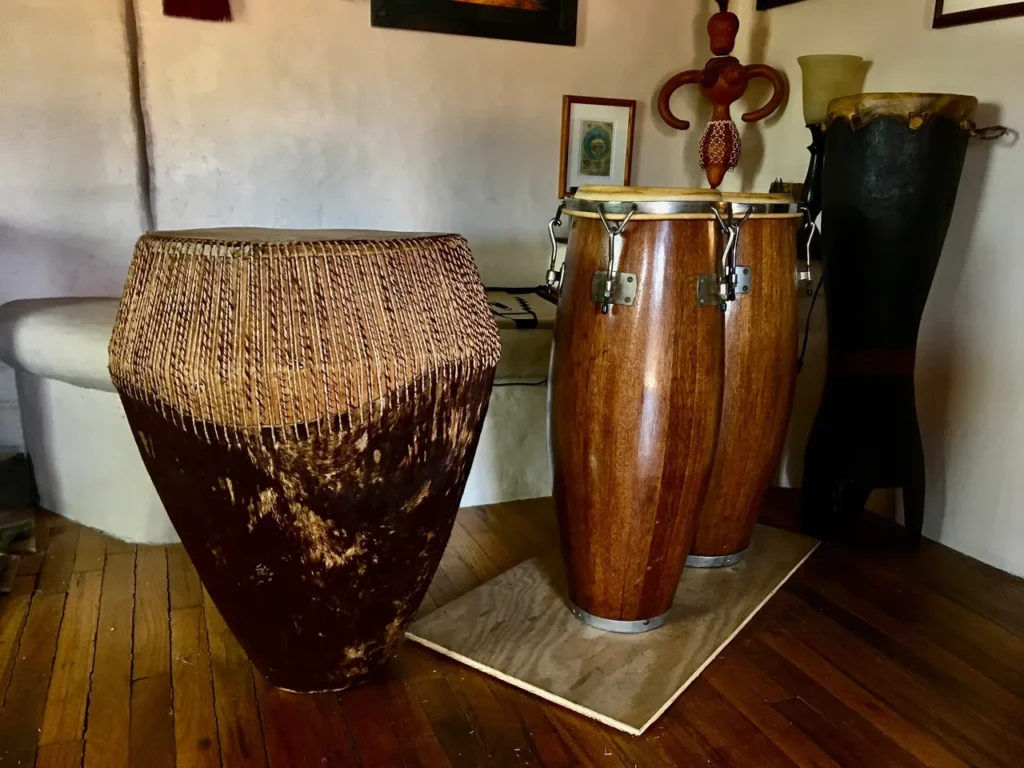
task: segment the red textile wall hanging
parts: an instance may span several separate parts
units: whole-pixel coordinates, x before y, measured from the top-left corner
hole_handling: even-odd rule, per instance
[[[230,4],[229,0],[163,0],[164,15],[210,21],[232,21]]]

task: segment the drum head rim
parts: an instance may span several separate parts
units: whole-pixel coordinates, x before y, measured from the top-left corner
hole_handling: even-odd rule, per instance
[[[695,188],[689,188],[609,186],[580,186],[573,199],[595,202],[613,203],[676,202],[715,203],[722,199],[721,193],[716,190]]]
[[[602,631],[620,634],[641,634],[655,630],[663,626],[667,621],[671,611],[647,620],[628,621],[608,619],[596,616],[585,611],[574,604],[570,603],[571,611],[576,618],[586,625]]]
[[[743,215],[749,210],[754,216],[801,216],[800,205],[794,202],[750,203],[719,203],[692,201],[652,201],[638,202],[583,200],[576,198],[566,198],[564,202],[566,215],[588,218],[598,218],[602,210],[608,220],[620,220],[633,211],[637,220],[651,220],[675,218],[682,216],[714,219],[714,211],[717,207],[724,212],[731,206],[734,215]]]
[[[686,563],[686,568],[709,569],[731,567],[738,564],[746,559],[751,549],[748,547],[739,552],[731,554],[719,556],[708,556],[692,554],[688,556]]]
[[[709,201],[644,201],[638,202],[599,200],[584,200],[576,198],[566,198],[564,201],[566,214],[571,216],[589,214],[596,217],[602,209],[609,220],[622,218],[635,208],[635,214],[649,217],[668,216],[684,214],[694,214],[714,218],[713,210],[716,203]]]

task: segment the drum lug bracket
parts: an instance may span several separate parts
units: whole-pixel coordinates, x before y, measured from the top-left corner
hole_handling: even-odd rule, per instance
[[[631,306],[635,303],[637,290],[637,278],[635,273],[617,272],[612,275],[612,293],[608,304]],[[595,304],[604,305],[606,300],[605,294],[608,271],[596,271],[593,276],[591,290],[591,299]]]
[[[722,290],[722,284],[719,276],[713,272],[706,274],[700,274],[697,279],[697,297],[699,306],[704,307],[722,307],[723,303]]]
[[[749,294],[752,286],[752,271],[750,267],[740,265],[736,267],[735,277],[736,281],[735,290],[736,295],[742,295]]]

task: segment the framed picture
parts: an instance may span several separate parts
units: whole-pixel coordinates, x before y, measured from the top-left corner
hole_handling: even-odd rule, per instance
[[[563,98],[561,141],[561,158],[559,180],[559,198],[569,197],[574,189],[584,185],[627,186],[631,184],[632,159],[636,108],[638,103],[634,100],[595,98],[568,95]]]
[[[571,46],[576,46],[577,30],[578,0],[371,0],[371,26],[406,29]]]
[[[1002,19],[1019,16],[1024,16],[1024,2],[1017,0],[936,0],[933,28],[942,28]]]
[[[757,0],[756,7],[758,11],[764,11],[802,1],[803,0]]]

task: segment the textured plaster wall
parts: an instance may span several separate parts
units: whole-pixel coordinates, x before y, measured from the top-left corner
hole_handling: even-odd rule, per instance
[[[0,303],[17,298],[62,295],[114,295],[120,293],[132,245],[140,230],[135,136],[131,117],[122,0],[6,0],[0,4]],[[0,446],[21,443],[13,372],[0,363]]]
[[[467,234],[488,285],[530,285],[543,280],[547,223],[555,208],[562,94],[570,93],[639,99],[634,182],[677,185],[698,178],[694,163],[683,164],[684,139],[655,121],[651,103],[662,80],[692,61],[692,4],[675,0],[593,0],[581,3],[578,48],[371,28],[368,3],[342,0],[245,0],[238,23],[223,25],[193,23],[161,17],[159,0],[140,0],[147,104],[154,148],[157,219],[161,227],[200,226],[224,223],[300,227],[350,226],[414,230],[455,230]]]

